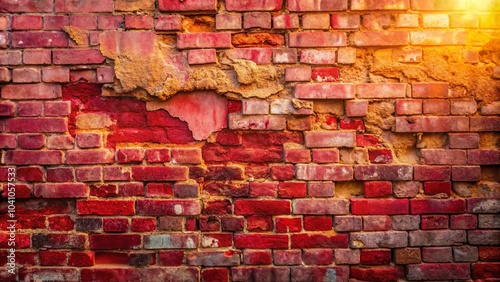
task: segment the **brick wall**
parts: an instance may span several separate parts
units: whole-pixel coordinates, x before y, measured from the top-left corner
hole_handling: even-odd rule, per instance
[[[500,165],[500,2],[496,0],[157,0],[4,0],[0,2],[0,129],[2,200],[0,207],[0,281],[297,281],[496,280],[500,279]],[[16,274],[9,274],[8,186],[10,168],[16,168]]]

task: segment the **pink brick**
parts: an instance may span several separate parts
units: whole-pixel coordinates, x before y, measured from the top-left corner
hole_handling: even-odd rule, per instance
[[[382,165],[355,165],[354,168],[355,175],[355,179],[360,180],[377,180],[395,181],[412,180],[413,175],[413,171],[412,166],[406,165],[393,165],[386,164]]]
[[[108,166],[110,167],[105,167],[103,168],[104,178],[105,181],[127,181],[131,179],[131,173],[123,168],[124,167],[116,166]]]
[[[0,134],[0,148],[3,149],[15,149],[16,145],[16,135],[12,134]]]
[[[440,165],[453,164],[451,165],[466,164],[467,160],[466,152],[465,150],[451,149],[421,149],[421,155],[423,160],[425,164]]]
[[[368,113],[368,101],[366,100],[350,100],[345,102],[346,112],[347,116],[350,117],[363,117],[367,115]]]
[[[273,52],[271,48],[236,48],[225,51],[225,53],[229,58],[234,59],[239,59],[250,60],[258,64],[270,64],[272,61],[272,54]]]
[[[70,25],[84,30],[93,30],[97,29],[97,17],[93,15],[74,15],[70,16]]]
[[[58,12],[82,13],[103,12],[113,12],[114,6],[112,0],[89,0],[82,2],[77,1],[77,2],[70,0],[56,0],[55,3],[55,11]]]
[[[92,182],[99,181],[103,178],[102,177],[101,167],[95,166],[91,167],[80,167],[76,168],[76,178],[78,181],[87,182]]]
[[[437,45],[465,45],[467,41],[466,39],[466,35],[465,31],[455,31],[427,30],[425,31],[414,31],[410,32],[411,44],[416,45],[432,46]]]
[[[288,149],[290,150],[285,150],[285,160],[286,162],[297,163],[307,163],[311,161],[311,154],[310,150],[306,149]]]
[[[197,148],[174,148],[171,150],[171,154],[172,162],[174,162],[184,164],[200,164],[202,161],[202,154],[201,149]]]
[[[360,98],[401,98],[406,96],[406,84],[402,83],[385,83],[381,84],[369,83],[363,84],[357,84],[357,97]]]
[[[355,146],[355,136],[356,136],[355,132],[305,132],[305,145],[310,148],[338,147],[346,147],[351,148]]]
[[[56,164],[62,164],[62,152],[54,150],[33,151],[23,150],[17,150],[15,151],[7,151],[5,154],[5,164],[17,164],[21,165],[32,164],[41,164],[45,165]]]
[[[7,120],[5,124],[5,128],[6,132],[43,132],[47,133],[51,132],[54,133],[58,132],[61,133],[67,131],[67,125],[66,121],[62,118],[12,118]]]
[[[460,213],[464,213],[466,208],[466,204],[464,199],[411,199],[410,202],[410,210],[411,214],[437,214]]]
[[[356,14],[333,14],[331,18],[331,26],[335,29],[358,29],[360,25],[360,16]]]
[[[246,99],[242,101],[242,113],[245,115],[267,114],[269,114],[269,104],[270,103],[265,100],[254,98],[250,98],[252,99]]]
[[[234,114],[229,115],[229,128],[236,130],[283,130],[286,126],[286,119],[281,116],[257,115],[242,116]]]
[[[308,194],[310,197],[314,197],[325,198],[333,197],[335,193],[335,184],[332,182],[308,182]]]
[[[455,117],[396,117],[396,132],[445,132],[468,131],[469,129],[469,118],[465,117],[459,117],[453,116]]]
[[[97,82],[102,83],[110,83],[114,82],[114,76],[115,76],[114,72],[114,68],[109,66],[104,66],[102,67],[98,67],[96,71],[97,78]]]
[[[47,148],[52,149],[70,149],[74,148],[74,138],[68,135],[52,135],[48,137],[47,144]]]
[[[96,149],[97,150],[70,150],[66,152],[66,163],[71,165],[72,164],[107,164],[114,163],[113,152],[104,149],[100,150]]]
[[[318,165],[296,164],[296,178],[303,180],[320,180],[347,181],[353,179],[353,171],[351,166],[339,165]]]
[[[166,162],[170,161],[170,149],[168,148],[152,148],[150,149],[146,149],[146,160],[150,163],[157,163]]]
[[[354,98],[355,89],[353,84],[341,83],[319,83],[315,84],[299,84],[295,86],[295,97],[302,99],[350,99]]]
[[[116,161],[119,163],[131,163],[138,162],[140,163],[144,159],[145,151],[143,148],[134,148],[130,147],[128,148],[123,148],[117,149],[116,154]]]
[[[256,10],[269,11],[276,11],[280,10],[283,4],[283,0],[253,0],[245,1],[231,0],[227,0],[225,4],[228,11],[252,11]]]
[[[478,220],[476,215],[468,214],[460,214],[456,215],[451,215],[450,222],[450,228],[453,229],[476,229],[478,224]]]
[[[21,63],[21,54],[23,54],[19,51],[0,51],[0,64],[5,66],[6,65],[20,65]]]
[[[408,44],[408,31],[373,31],[371,32],[355,32],[351,38],[351,40],[355,46],[403,46]]]
[[[498,150],[469,150],[468,153],[468,157],[467,164],[488,165],[498,165],[500,158],[500,151]]]
[[[79,82],[96,83],[97,81],[97,75],[95,70],[91,69],[89,70],[71,70],[70,73],[70,82]]]
[[[471,117],[470,120],[470,131],[500,131],[500,117]]]
[[[76,142],[78,147],[83,148],[92,148],[101,147],[102,145],[102,135],[99,133],[80,133],[76,135]]]
[[[228,32],[221,32],[217,33],[213,32],[200,32],[198,33],[179,33],[177,36],[177,48],[181,49],[204,48],[231,48],[231,34]]]
[[[288,10],[296,12],[303,12],[312,11],[310,12],[319,11],[325,12],[328,11],[332,11],[347,10],[347,0],[332,1],[322,0],[318,1],[312,0],[288,0]]]
[[[44,105],[44,115],[47,116],[66,116],[70,114],[71,110],[70,105],[71,107],[71,102],[69,101],[46,101]]]
[[[26,64],[50,64],[51,62],[51,51],[49,50],[35,49],[32,49],[28,50],[24,50],[23,55],[23,63]]]
[[[102,63],[105,59],[99,51],[100,50],[92,49],[56,49],[52,51],[53,53],[53,64],[66,64],[70,65],[75,64],[98,64]]]
[[[366,231],[386,231],[391,229],[391,219],[389,216],[385,215],[380,215],[378,216],[363,216],[363,230]]]
[[[17,114],[18,116],[27,117],[37,117],[42,115],[42,110],[43,106],[42,102],[18,102],[17,105]]]
[[[276,250],[272,253],[274,253],[274,263],[277,265],[300,265],[301,263],[301,251],[299,250]]]
[[[154,27],[154,20],[152,16],[144,15],[125,15],[125,28],[128,29],[150,29]]]
[[[299,28],[299,18],[297,14],[282,14],[280,15],[274,15],[273,20],[273,28],[278,29],[295,29]]]
[[[481,176],[481,168],[478,166],[453,166],[452,169],[452,180],[455,181],[471,181],[475,182],[480,180]]]
[[[289,47],[333,47],[346,46],[346,42],[347,38],[345,32],[293,32],[289,34]]]
[[[20,148],[27,149],[39,149],[43,147],[45,143],[45,136],[41,134],[22,134],[18,135],[18,145]]]
[[[312,75],[312,71],[311,67],[307,66],[298,66],[296,67],[289,67],[285,68],[285,81],[310,81]]]
[[[216,50],[214,49],[202,49],[200,50],[189,50],[188,53],[188,63],[191,64],[205,64],[216,63]]]
[[[262,182],[251,182],[249,186],[250,192],[250,196],[253,197],[269,196],[270,197],[277,197],[277,184],[276,182],[270,183]]]
[[[56,15],[58,16],[52,15],[48,15],[43,17],[43,29],[46,30],[62,30],[64,26],[68,26],[69,24],[69,18],[68,16]]]
[[[313,162],[318,163],[326,163],[339,162],[339,153],[338,149],[313,149],[312,152],[312,156]]]
[[[297,49],[293,48],[290,48],[286,49],[273,49],[273,63],[278,64],[293,64],[297,62]]]
[[[42,69],[42,81],[45,82],[69,82],[69,68],[67,67],[46,67]]]
[[[366,0],[353,0],[351,3],[351,10],[408,10],[410,7],[410,0],[390,0],[386,1]]]
[[[19,69],[14,69],[12,72],[12,79],[14,83],[33,83],[40,82],[41,78],[40,71],[39,69],[31,68],[17,68]]]
[[[12,30],[38,30],[42,29],[42,17],[37,15],[15,15],[13,16],[12,17],[12,22],[11,24]]]
[[[271,27],[271,17],[270,13],[262,12],[252,12],[248,13],[243,14],[243,28],[248,29],[253,28],[257,28],[270,29]]]
[[[199,10],[204,11],[215,11],[217,3],[217,0],[196,0],[187,2],[187,1],[182,2],[178,1],[164,0],[159,0],[159,9],[162,11],[195,11]]]
[[[320,50],[306,49],[301,51],[300,59],[301,63],[308,64],[334,64],[336,60],[336,52],[333,50]]]
[[[68,47],[68,38],[65,33],[61,32],[12,32],[12,43],[13,47],[24,48],[58,47]]]
[[[383,30],[389,28],[391,24],[391,19],[390,15],[386,14],[370,14],[366,15],[362,15],[362,22],[364,27],[370,30]]]
[[[398,115],[417,115],[422,113],[422,100],[406,99],[400,99],[396,100],[396,105],[395,107],[397,116]]]
[[[98,29],[102,30],[117,29],[121,26],[124,21],[124,20],[122,15],[111,15],[105,14],[103,15],[99,15],[98,18]]]
[[[45,184],[35,184],[34,189],[34,193],[35,197],[52,198],[83,198],[88,197],[89,189],[86,185],[78,183],[65,183],[57,184],[47,183]]]
[[[436,99],[429,99],[423,101],[423,113],[425,114],[440,115],[449,115],[450,113],[450,101],[446,100]]]
[[[416,165],[418,166],[414,166],[414,180],[419,181],[429,181],[427,180],[436,181],[446,181],[450,180],[451,173],[451,169],[450,166],[436,166]]]
[[[181,16],[177,15],[161,15],[163,16],[159,16],[156,20],[155,28],[156,30],[165,31],[169,31],[180,30],[181,28]]]
[[[479,135],[476,133],[451,133],[449,134],[448,135],[449,143],[449,147],[453,149],[477,149],[479,146]]]

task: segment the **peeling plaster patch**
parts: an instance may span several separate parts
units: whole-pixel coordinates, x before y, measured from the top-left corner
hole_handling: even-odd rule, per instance
[[[87,37],[87,32],[77,27],[73,26],[66,26],[62,28],[74,42],[78,45],[86,45],[88,40]]]
[[[208,236],[204,236],[202,239],[202,247],[206,247],[205,248],[209,247],[214,248],[218,248],[219,246],[219,240],[215,238]]]
[[[212,90],[223,95],[238,94],[246,98],[251,97],[266,98],[283,90],[284,86],[280,81],[284,73],[283,68],[270,65],[257,65],[254,61],[225,58],[223,65],[197,67],[188,65],[186,53],[177,50],[173,38],[166,36],[159,36],[152,32],[131,31],[127,32],[110,31],[101,33],[99,37],[101,53],[108,58],[114,60],[114,68],[117,81],[112,85],[107,85],[117,93],[126,95],[130,93],[140,99],[150,100],[154,97],[166,100],[179,92],[201,90]],[[145,97],[142,90],[153,97]]]
[[[178,215],[182,214],[183,210],[182,206],[180,205],[174,205],[174,211],[176,215]]]
[[[193,132],[193,137],[197,140],[202,140],[208,138],[211,133],[215,132],[227,127],[227,118],[228,114],[227,109],[227,100],[213,92],[207,91],[197,91],[195,92],[185,93],[179,94],[164,102],[147,102],[146,106],[148,111],[154,111],[159,109],[163,109],[169,112],[169,114],[182,120],[188,123],[188,127]]]

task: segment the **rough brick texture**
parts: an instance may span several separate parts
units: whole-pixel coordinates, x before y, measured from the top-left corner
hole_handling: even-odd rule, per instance
[[[500,101],[500,1],[494,0],[35,0],[0,0],[0,281],[473,281],[500,281]],[[11,219],[15,219],[15,233],[11,233]],[[16,248],[14,262],[8,255]]]

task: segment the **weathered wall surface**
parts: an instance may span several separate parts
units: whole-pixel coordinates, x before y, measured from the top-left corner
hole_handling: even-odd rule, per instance
[[[322,281],[471,280],[500,279],[500,133],[500,2],[496,0],[134,0],[4,0],[0,2],[0,139],[1,157],[0,178],[4,192],[0,208],[0,281]],[[16,275],[9,274],[8,169],[16,168]]]

